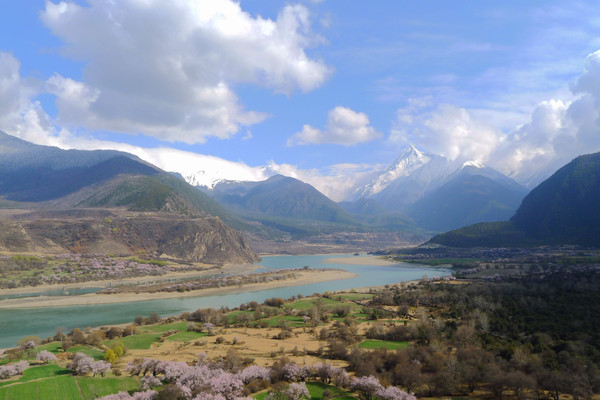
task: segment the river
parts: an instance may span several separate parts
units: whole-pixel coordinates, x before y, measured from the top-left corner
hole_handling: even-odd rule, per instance
[[[400,263],[387,266],[338,264],[324,263],[325,259],[351,256],[343,255],[266,256],[262,260],[257,264],[266,268],[260,270],[297,268],[307,266],[314,268],[331,268],[342,269],[358,274],[355,278],[309,284],[299,286],[283,287],[268,290],[199,297],[192,297],[135,302],[91,305],[22,309],[0,309],[0,348],[14,347],[20,338],[30,335],[39,336],[43,338],[54,335],[57,328],[63,328],[65,332],[77,327],[99,326],[132,322],[136,315],[147,316],[154,311],[163,316],[176,315],[186,311],[190,312],[200,308],[219,308],[223,306],[232,307],[251,301],[263,302],[266,298],[277,297],[288,298],[298,294],[306,296],[315,293],[344,290],[361,287],[376,286],[419,279],[426,275],[430,277],[450,275],[451,271],[447,269],[414,264]]]

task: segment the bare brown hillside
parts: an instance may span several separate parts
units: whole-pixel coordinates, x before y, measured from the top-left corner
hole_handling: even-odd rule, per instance
[[[173,214],[154,212],[133,212],[115,209],[107,210],[90,210],[79,209],[71,210],[32,212],[4,212],[0,218],[0,252],[23,253],[57,254],[66,253],[93,253],[119,255],[144,255],[156,258],[164,258],[215,264],[232,263],[247,263],[257,261],[258,257],[240,233],[227,226],[218,217],[192,218]]]

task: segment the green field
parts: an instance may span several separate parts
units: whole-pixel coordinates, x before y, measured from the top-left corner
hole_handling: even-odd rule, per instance
[[[333,299],[340,300],[359,301],[373,298],[373,294],[363,293],[344,293],[337,295],[331,297],[335,298]]]
[[[302,299],[290,303],[286,303],[283,307],[288,308],[300,310],[304,310],[311,309],[315,304],[315,299]],[[334,307],[332,306],[343,304],[339,301],[323,297],[322,298],[322,304],[327,308]]]
[[[225,317],[230,324],[239,323],[242,316],[246,316],[244,317],[249,321],[253,321],[255,312],[254,311],[244,310],[235,310],[237,311],[232,311],[226,314]]]
[[[163,324],[155,325],[151,325],[140,327],[140,332],[163,333],[171,330],[182,331],[187,331],[188,322],[175,322],[177,323]]]
[[[277,316],[266,319],[268,327],[279,327],[283,323],[290,327],[302,327],[306,325],[302,317],[298,316],[288,316],[282,315],[284,316]]]
[[[62,349],[61,342],[57,341],[58,342],[53,342],[35,347],[39,354],[42,350],[46,350],[56,354],[57,353],[62,352]]]
[[[90,346],[84,345],[79,345],[68,348],[67,352],[72,353],[82,353],[91,357],[94,358],[95,361],[102,360],[104,356],[104,351],[98,349]]]
[[[379,349],[384,348],[389,350],[393,350],[405,348],[409,346],[410,342],[389,341],[368,339],[363,341],[359,344],[359,348],[368,349]]]
[[[25,370],[23,376],[16,380],[12,380],[4,381],[0,382],[0,388],[9,385],[26,382],[39,379],[44,378],[54,377],[64,375],[70,375],[72,371],[53,364],[43,366],[35,367],[31,367]]]
[[[124,345],[126,349],[149,349],[152,343],[154,343],[161,335],[161,333],[146,333],[142,334],[133,335],[117,339],[109,340],[103,342],[107,347],[111,347],[115,342],[120,342]]]
[[[85,377],[76,377],[71,375],[71,371],[55,365],[46,365],[48,366],[32,367],[24,371],[24,376],[15,381],[2,382],[4,386],[0,386],[0,400],[18,400],[22,399],[51,400],[92,400],[105,395],[116,393],[122,390],[138,390],[140,386],[138,379],[130,377],[117,378]]]
[[[171,341],[182,342],[186,342],[199,339],[208,336],[208,333],[204,332],[186,331],[182,332],[180,332],[167,337],[165,340]]]

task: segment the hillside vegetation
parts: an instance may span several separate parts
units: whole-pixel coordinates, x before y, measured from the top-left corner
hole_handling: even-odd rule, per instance
[[[598,210],[598,199],[600,199],[600,153],[578,157],[560,169],[554,174],[531,191],[524,199],[514,215],[508,222],[477,224],[451,231],[432,238],[430,242],[447,246],[466,247],[486,246],[490,247],[568,244],[599,247],[600,243],[600,214]]]

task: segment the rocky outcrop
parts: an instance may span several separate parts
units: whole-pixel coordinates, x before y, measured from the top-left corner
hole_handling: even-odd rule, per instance
[[[7,252],[32,252],[44,254],[77,253],[94,253],[119,256],[134,255],[144,255],[155,258],[163,258],[211,264],[240,263],[252,263],[260,259],[240,233],[227,226],[218,217],[196,218],[185,218],[166,213],[152,213],[102,214],[92,211],[88,214],[79,210],[75,210],[71,216],[65,211],[26,214],[0,221],[0,230],[6,234],[0,233],[0,250]]]
[[[211,263],[223,263],[225,259],[229,263],[242,263],[259,261],[258,257],[239,232],[228,227],[218,217],[201,219],[181,221],[170,228],[159,243],[158,249],[162,256],[166,257]]]

